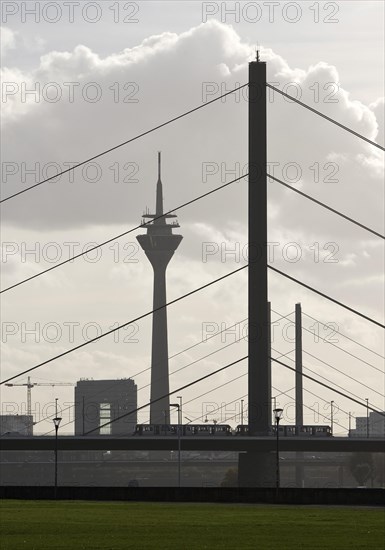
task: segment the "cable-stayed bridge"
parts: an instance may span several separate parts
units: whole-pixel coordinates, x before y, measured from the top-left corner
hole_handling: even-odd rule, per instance
[[[321,381],[301,361],[289,359],[271,346],[269,333],[271,325],[267,286],[267,275],[269,270],[305,288],[309,291],[359,317],[371,326],[385,328],[383,323],[328,294],[268,264],[267,253],[267,205],[266,192],[268,179],[295,193],[379,239],[384,239],[383,235],[374,229],[280,180],[267,172],[266,117],[266,87],[284,95],[296,103],[298,107],[306,109],[376,148],[384,150],[382,146],[313,108],[274,87],[266,82],[266,65],[258,60],[250,63],[249,82],[206,103],[190,110],[53,176],[2,199],[2,204],[14,199],[21,200],[21,195],[71,170],[75,170],[87,163],[141,138],[161,128],[193,113],[244,87],[249,87],[249,172],[244,175],[175,207],[159,216],[104,241],[82,253],[73,256],[2,290],[1,294],[12,291],[25,284],[116,240],[186,207],[211,195],[247,177],[249,189],[249,244],[251,251],[248,264],[141,315],[121,325],[1,381],[4,384],[77,351],[156,312],[220,282],[247,268],[249,277],[248,354],[159,398],[167,398],[237,364],[249,363],[247,371],[232,380],[248,375],[248,394],[242,397],[248,399],[248,424],[250,437],[181,438],[184,450],[212,449],[243,451],[250,454],[253,465],[256,459],[253,453],[262,454],[274,451],[274,440],[267,435],[271,422],[271,362],[294,372],[297,380],[309,379],[336,394],[340,395],[373,412],[384,415],[381,409],[368,404],[363,397],[336,385],[327,378]],[[97,437],[93,430],[82,437],[70,437],[60,438],[59,449],[103,449],[108,441],[109,449],[130,449],[175,450],[178,443],[176,439],[163,436],[151,438],[125,437],[115,438]],[[308,450],[356,452],[384,452],[384,440],[372,438],[292,438],[282,438],[280,445],[282,450],[304,452]],[[2,438],[2,450],[21,449],[53,449],[53,440],[48,433],[45,438]],[[347,374],[341,373],[384,398],[383,393],[367,384],[365,379],[359,380]],[[148,407],[149,403],[101,425],[105,426]],[[341,372],[336,366],[323,362],[330,368]],[[363,361],[371,368],[381,371],[369,362]],[[379,355],[362,343],[356,343]],[[301,352],[315,357],[301,347]],[[267,463],[262,461],[260,468],[264,469]],[[246,464],[243,469],[250,470],[250,465]],[[272,352],[279,354],[273,357]],[[289,365],[288,360],[295,364]],[[341,350],[351,355],[347,350]]]

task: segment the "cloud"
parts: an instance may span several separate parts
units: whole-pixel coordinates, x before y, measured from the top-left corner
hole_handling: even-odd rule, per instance
[[[16,46],[16,37],[18,33],[14,31],[7,27],[0,27],[0,31],[1,49],[2,56],[5,56],[9,50],[14,49]]]
[[[384,146],[384,131],[385,133],[384,124],[384,111],[385,107],[384,106],[385,98],[381,97],[371,104],[369,106],[375,115],[378,128],[378,132],[376,136],[376,141]]]
[[[5,196],[86,158],[113,146],[202,102],[202,93],[207,100],[247,80],[247,63],[253,56],[253,46],[243,42],[232,28],[213,20],[180,34],[166,33],[144,40],[141,45],[102,58],[84,45],[79,45],[71,52],[53,51],[41,57],[40,66],[28,74],[16,68],[6,68],[2,79],[16,90],[7,95],[4,107],[4,120],[9,144],[4,153],[6,175],[2,190]],[[75,170],[71,184],[67,173],[56,183],[50,182],[7,205],[3,214],[5,221],[36,228],[82,226],[94,223],[107,224],[137,220],[145,204],[152,204],[157,149],[163,149],[166,207],[172,207],[208,188],[202,185],[202,167],[211,162],[223,166],[217,175],[207,177],[207,183],[219,183],[235,163],[246,164],[247,127],[245,94],[241,92],[176,123],[97,160],[97,167]],[[363,178],[372,180],[367,192],[368,203],[376,211],[378,207],[379,178],[373,164],[383,165],[382,158],[368,146],[270,91],[272,101],[269,105],[269,160],[280,163],[275,173],[279,178],[288,162],[299,164],[302,171],[301,185],[309,189],[314,177],[325,179],[337,164],[339,183],[333,186],[322,182],[310,190],[317,195],[328,195],[331,188],[336,207],[346,205],[347,187],[356,204]],[[351,99],[347,91],[327,84],[339,82],[338,69],[323,62],[306,69],[291,69],[281,56],[268,49],[262,53],[268,62],[268,79],[293,94],[299,88],[302,100],[314,105],[332,117],[373,139],[377,132],[377,107],[370,107]],[[220,223],[235,216],[243,191],[234,205],[232,191],[215,196],[225,207],[219,211],[211,211],[209,215]],[[326,165],[335,155],[341,155],[345,162]],[[208,210],[203,203],[199,207],[202,219],[207,216]],[[184,220],[189,217],[189,212],[183,211]],[[282,196],[281,188],[273,197]],[[375,211],[374,220],[380,217]]]

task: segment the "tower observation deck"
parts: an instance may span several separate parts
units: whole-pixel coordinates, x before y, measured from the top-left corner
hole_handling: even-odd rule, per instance
[[[166,298],[166,268],[183,237],[173,233],[173,229],[180,227],[176,219],[171,223],[167,223],[167,218],[176,218],[176,214],[163,214],[163,190],[161,178],[161,155],[159,151],[158,156],[158,179],[156,189],[156,207],[155,214],[151,214],[147,211],[143,214],[143,218],[152,219],[152,223],[146,222],[146,234],[138,235],[137,240],[151,263],[154,273],[153,300],[152,345],[151,374],[150,424],[170,424],[170,412],[169,397],[165,397],[169,392],[168,343],[167,319]]]

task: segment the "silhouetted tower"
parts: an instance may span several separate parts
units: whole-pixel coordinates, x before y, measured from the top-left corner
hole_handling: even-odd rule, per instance
[[[152,265],[154,272],[153,307],[152,346],[150,424],[166,424],[170,423],[169,402],[169,397],[162,397],[169,393],[168,347],[167,320],[166,299],[166,269],[169,262],[183,237],[172,233],[172,230],[179,227],[178,221],[167,224],[166,218],[176,218],[175,214],[163,214],[163,192],[161,178],[161,155],[159,151],[158,156],[158,178],[156,192],[156,213],[151,215],[147,210],[143,216],[154,220],[146,225],[147,233],[136,237],[138,241]]]

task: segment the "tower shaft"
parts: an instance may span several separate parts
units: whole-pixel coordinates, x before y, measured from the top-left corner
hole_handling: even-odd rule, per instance
[[[154,269],[153,306],[154,310],[159,310],[153,312],[152,333],[152,349],[151,372],[151,389],[150,424],[170,424],[170,419],[169,406],[170,402],[169,395],[168,342],[167,317],[167,311],[166,307],[161,307],[167,303],[166,294],[166,267],[160,267]]]
[[[270,412],[271,379],[270,374],[270,338],[268,292],[267,263],[267,120],[266,105],[266,63],[260,61],[257,55],[257,60],[249,64],[249,208],[248,216],[249,226],[248,304],[249,310],[248,353],[248,384],[249,406],[248,414],[249,436],[268,436],[271,421]],[[259,487],[275,485],[274,459],[269,452],[253,452],[239,453],[239,469],[238,482],[240,487],[245,486]]]
[[[250,435],[268,435],[271,421],[270,414],[270,386],[269,369],[270,359],[268,322],[269,318],[267,264],[267,178],[266,174],[267,156],[266,78],[266,63],[257,61],[249,63],[249,203],[249,252],[248,285],[249,330],[248,335],[248,383],[249,405],[248,421]]]

